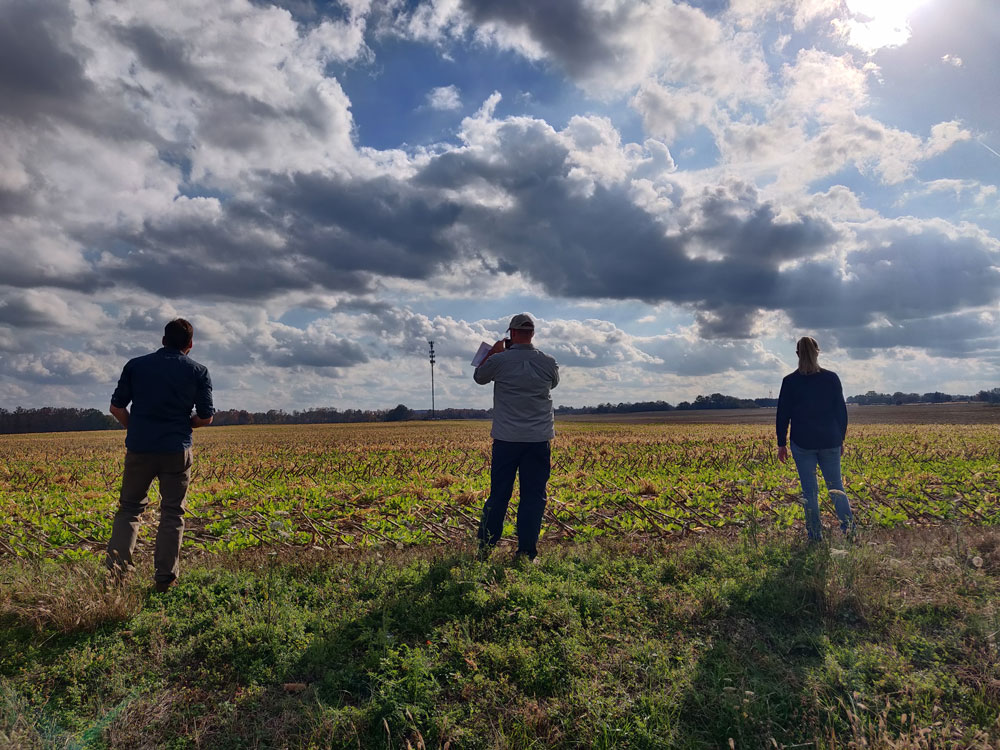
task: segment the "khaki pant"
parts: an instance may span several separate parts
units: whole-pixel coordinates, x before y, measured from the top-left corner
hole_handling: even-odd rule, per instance
[[[119,508],[114,519],[112,533],[107,550],[107,566],[120,574],[124,574],[133,568],[132,557],[138,533],[138,519],[149,503],[148,492],[154,478],[158,478],[161,498],[160,519],[156,536],[154,560],[156,582],[169,582],[177,578],[179,557],[184,526],[185,499],[189,483],[192,463],[192,451],[188,449],[181,452],[169,453],[126,453]]]

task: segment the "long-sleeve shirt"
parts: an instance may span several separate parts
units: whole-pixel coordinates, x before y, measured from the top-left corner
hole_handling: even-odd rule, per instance
[[[532,344],[514,344],[508,349],[491,356],[474,371],[474,381],[481,385],[494,382],[493,420],[491,434],[494,439],[512,442],[547,442],[555,436],[553,408],[550,390],[559,384],[558,366],[554,359],[538,350]]]
[[[191,410],[195,409],[198,416],[206,420],[214,414],[211,380],[207,368],[191,359],[178,350],[165,347],[153,353],[130,360],[125,365],[111,400],[113,407],[124,408],[131,404],[125,446],[131,451],[142,453],[165,453],[180,452],[192,446]]]
[[[791,424],[791,441],[800,448],[815,449],[837,447],[843,444],[846,434],[848,418],[841,382],[835,372],[821,369],[818,373],[804,375],[796,371],[786,376],[782,382],[777,408],[776,427],[778,446],[785,446],[790,421]]]

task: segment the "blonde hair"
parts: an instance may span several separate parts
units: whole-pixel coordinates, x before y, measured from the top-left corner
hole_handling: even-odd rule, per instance
[[[819,346],[815,339],[808,336],[804,336],[797,341],[796,350],[799,359],[798,372],[804,375],[819,373],[821,368],[818,363]]]

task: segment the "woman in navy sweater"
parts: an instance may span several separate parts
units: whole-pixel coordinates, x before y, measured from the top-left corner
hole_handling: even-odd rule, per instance
[[[776,421],[779,461],[786,462],[788,457],[786,438],[791,422],[791,450],[801,482],[807,531],[810,540],[819,541],[822,537],[818,500],[817,465],[821,470],[826,486],[832,497],[842,530],[846,533],[853,530],[853,514],[842,483],[841,464],[848,419],[841,383],[836,373],[820,368],[818,362],[819,345],[812,337],[802,337],[795,348],[799,359],[799,369],[783,378],[779,397]]]

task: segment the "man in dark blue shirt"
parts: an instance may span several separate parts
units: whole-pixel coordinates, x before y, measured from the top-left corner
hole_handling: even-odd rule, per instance
[[[120,501],[107,551],[107,566],[119,580],[133,567],[132,558],[138,532],[138,518],[148,504],[148,491],[154,478],[158,478],[161,498],[161,514],[156,537],[154,558],[156,590],[165,593],[176,579],[184,525],[183,515],[192,462],[192,428],[210,425],[214,414],[211,380],[207,368],[186,356],[193,346],[193,328],[187,320],[177,318],[165,326],[161,350],[127,361],[111,400],[110,412],[127,429],[125,462]]]

